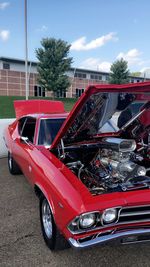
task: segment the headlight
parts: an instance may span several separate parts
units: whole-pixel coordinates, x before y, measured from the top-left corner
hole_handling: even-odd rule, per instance
[[[84,214],[80,216],[79,223],[82,229],[83,228],[88,228],[95,224],[96,217],[94,213],[90,213],[88,214]]]
[[[100,216],[101,216],[99,211],[93,211],[95,212],[90,212],[84,213],[76,217],[68,224],[68,228],[70,232],[74,234],[79,233],[85,232],[87,230],[91,230],[92,227],[95,228],[97,224],[100,220]]]
[[[117,210],[113,208],[112,209],[108,209],[104,211],[102,215],[102,219],[104,224],[108,224],[114,222],[117,218]]]

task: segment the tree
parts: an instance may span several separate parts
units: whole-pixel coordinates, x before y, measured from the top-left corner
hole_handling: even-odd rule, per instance
[[[140,72],[132,72],[129,74],[133,77],[140,77],[142,73]]]
[[[114,62],[111,66],[110,71],[111,71],[110,76],[109,83],[114,84],[124,84],[129,82],[129,74],[130,74],[128,69],[128,65],[127,61],[125,61],[122,57],[121,59]]]
[[[36,54],[38,61],[39,59],[38,68],[38,81],[40,85],[46,89],[46,90],[51,91],[55,94],[59,91],[66,91],[70,84],[68,77],[65,72],[70,69],[72,61],[72,58],[68,56],[70,48],[70,45],[66,42],[60,39],[50,38],[43,38],[41,42],[42,47],[37,49],[36,50]]]

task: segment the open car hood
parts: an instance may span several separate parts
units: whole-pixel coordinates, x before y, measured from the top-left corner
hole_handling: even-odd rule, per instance
[[[64,113],[65,111],[63,102],[59,101],[41,100],[16,100],[18,101],[14,101],[14,105],[16,116],[16,118],[19,118],[28,114],[42,113],[47,114],[60,113]]]
[[[76,103],[74,107],[67,118],[65,122],[62,126],[54,140],[51,146],[51,149],[56,148],[60,143],[62,138],[64,145],[68,145],[83,141],[91,140],[95,136],[101,133],[101,129],[105,126],[106,122],[110,120],[114,114],[118,111],[124,110],[128,105],[134,101],[134,98],[138,96],[139,101],[146,100],[150,101],[150,86],[150,82],[141,83],[120,85],[93,85],[89,86]],[[144,99],[144,95],[146,92],[149,96],[148,98]],[[133,95],[136,91],[137,96]]]

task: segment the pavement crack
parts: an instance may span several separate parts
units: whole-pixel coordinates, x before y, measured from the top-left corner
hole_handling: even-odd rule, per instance
[[[19,237],[14,241],[11,243],[7,244],[7,243],[0,246],[0,250],[1,249],[5,247],[13,245],[11,244],[16,244],[18,242],[27,238],[35,236],[35,234],[34,233],[31,233],[27,234],[23,236]]]
[[[30,234],[27,234],[23,236],[17,238],[13,243],[14,244],[21,240],[31,237],[35,236],[34,235],[33,233],[28,233]]]

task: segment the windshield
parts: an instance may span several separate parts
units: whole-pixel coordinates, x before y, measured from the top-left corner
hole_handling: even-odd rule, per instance
[[[41,119],[40,124],[39,134],[38,141],[38,145],[50,146],[58,132],[63,123],[65,119],[66,118],[62,118],[58,119],[58,118],[56,119]]]

